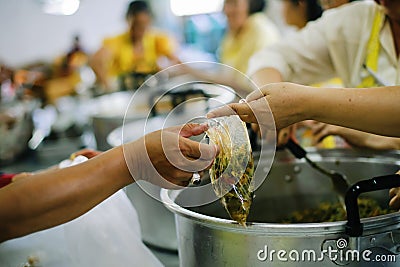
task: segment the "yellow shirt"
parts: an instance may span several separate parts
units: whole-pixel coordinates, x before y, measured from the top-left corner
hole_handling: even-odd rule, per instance
[[[135,54],[131,40],[127,32],[123,34],[110,38],[105,39],[103,42],[103,46],[108,48],[112,54],[112,60],[109,64],[109,74],[112,76],[117,76],[128,72],[147,73],[153,73],[159,70],[157,63],[158,58],[162,56],[169,56],[173,54],[172,42],[168,36],[162,33],[154,31],[149,31],[144,35],[143,41],[144,53],[140,55]]]
[[[262,13],[256,13],[249,17],[240,33],[236,35],[228,32],[222,41],[220,49],[220,62],[230,66],[244,73],[247,73],[248,61],[252,55],[259,50],[278,40],[280,35],[275,25]]]

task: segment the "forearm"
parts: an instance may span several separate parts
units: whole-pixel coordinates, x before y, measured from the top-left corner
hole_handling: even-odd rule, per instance
[[[331,125],[327,125],[324,129],[328,129],[326,136],[331,135],[336,135],[340,136],[346,140],[350,145],[356,147],[367,148],[377,150],[395,150],[400,149],[400,138],[389,137],[385,136],[377,135],[352,129],[338,126]]]
[[[396,138],[371,134],[369,134],[369,136],[365,141],[365,146],[366,148],[370,148],[378,150],[400,150],[400,138]]]
[[[34,175],[28,178],[10,185],[1,189],[0,200],[0,242],[6,240],[58,225],[73,219],[83,214],[120,189],[133,181],[126,166],[121,148],[115,148],[84,163],[64,169],[51,170]]]
[[[94,54],[91,58],[89,62],[89,64],[96,76],[97,80],[97,82],[103,86],[108,87],[108,65],[111,60],[112,60],[111,55],[111,54],[106,48],[102,48]]]
[[[308,97],[307,103],[298,103],[297,105],[302,105],[304,109],[304,114],[303,119],[312,119],[323,122],[351,128],[386,136],[400,137],[400,106],[398,103],[400,99],[400,87],[393,86],[384,88],[366,88],[360,89],[338,88],[330,88],[328,89],[307,87],[305,92]]]

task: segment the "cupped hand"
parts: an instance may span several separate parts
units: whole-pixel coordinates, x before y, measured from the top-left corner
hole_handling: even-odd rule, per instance
[[[215,146],[197,142],[189,139],[189,137],[201,134],[207,129],[207,125],[190,124],[168,128],[150,133],[136,141],[123,145],[125,159],[130,172],[135,181],[144,180],[156,185],[166,188],[178,188],[175,186],[187,186],[194,172],[200,172],[210,167],[218,151]]]

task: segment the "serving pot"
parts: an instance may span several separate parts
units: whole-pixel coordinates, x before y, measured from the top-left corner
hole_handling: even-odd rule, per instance
[[[14,119],[10,126],[0,120],[0,166],[12,163],[21,155],[28,150],[28,142],[32,135],[34,127],[32,117],[32,113],[40,106],[40,102],[35,99],[28,99],[24,100],[21,100],[4,103],[0,102],[0,114],[6,114]]]
[[[259,168],[269,174],[265,181],[255,192],[255,196],[246,227],[241,226],[231,220],[218,201],[199,207],[187,208],[180,204],[187,198],[201,199],[205,195],[197,195],[192,189],[189,195],[187,190],[178,191],[162,189],[161,197],[166,207],[175,214],[175,218],[180,262],[180,266],[334,266],[338,265],[359,266],[397,266],[395,260],[400,261],[400,216],[396,213],[363,219],[359,225],[356,216],[352,216],[352,222],[341,221],[328,223],[286,224],[278,223],[285,217],[294,211],[316,207],[323,201],[336,201],[336,196],[332,189],[329,179],[314,170],[303,160],[296,159],[284,151],[277,153],[270,172],[267,167],[263,170],[263,161],[259,162]],[[344,149],[320,150],[309,151],[311,159],[330,169],[339,170],[346,175],[352,184],[364,179],[387,174],[393,174],[399,169],[400,154],[396,152],[382,153]],[[375,199],[383,208],[388,206],[388,189],[362,194]],[[381,181],[371,180],[367,186],[358,184],[353,187],[351,195],[345,202],[355,203],[360,188],[370,190],[370,186]],[[388,258],[388,255],[395,255],[388,262],[363,262],[361,251],[372,251],[368,258],[373,259],[377,255]],[[320,256],[323,250],[337,250],[336,254]],[[352,258],[353,250],[359,251],[360,261]],[[395,180],[398,185],[400,181],[399,176],[390,176],[389,181]],[[340,258],[340,254],[349,250],[349,256]],[[281,250],[285,252],[280,252],[281,259],[276,255]],[[296,261],[296,250],[300,256]],[[357,211],[352,207],[352,214]],[[288,258],[291,252],[293,259]],[[383,187],[391,187],[386,183]],[[302,252],[305,256],[302,260]]]

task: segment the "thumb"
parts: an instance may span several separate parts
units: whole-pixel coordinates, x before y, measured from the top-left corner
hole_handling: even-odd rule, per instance
[[[207,118],[213,118],[225,116],[236,115],[237,113],[237,109],[238,109],[236,105],[240,105],[235,103],[233,104],[225,105],[212,111],[206,114]]]
[[[246,102],[250,102],[261,98],[265,96],[266,94],[263,92],[265,91],[257,90],[249,94],[246,98]],[[265,90],[264,88],[263,90]]]
[[[196,159],[206,160],[210,160],[214,159],[217,154],[218,154],[219,150],[218,146],[202,143],[201,143],[188,139],[185,138],[184,145],[185,143],[185,148],[183,151],[185,156],[188,157]]]

